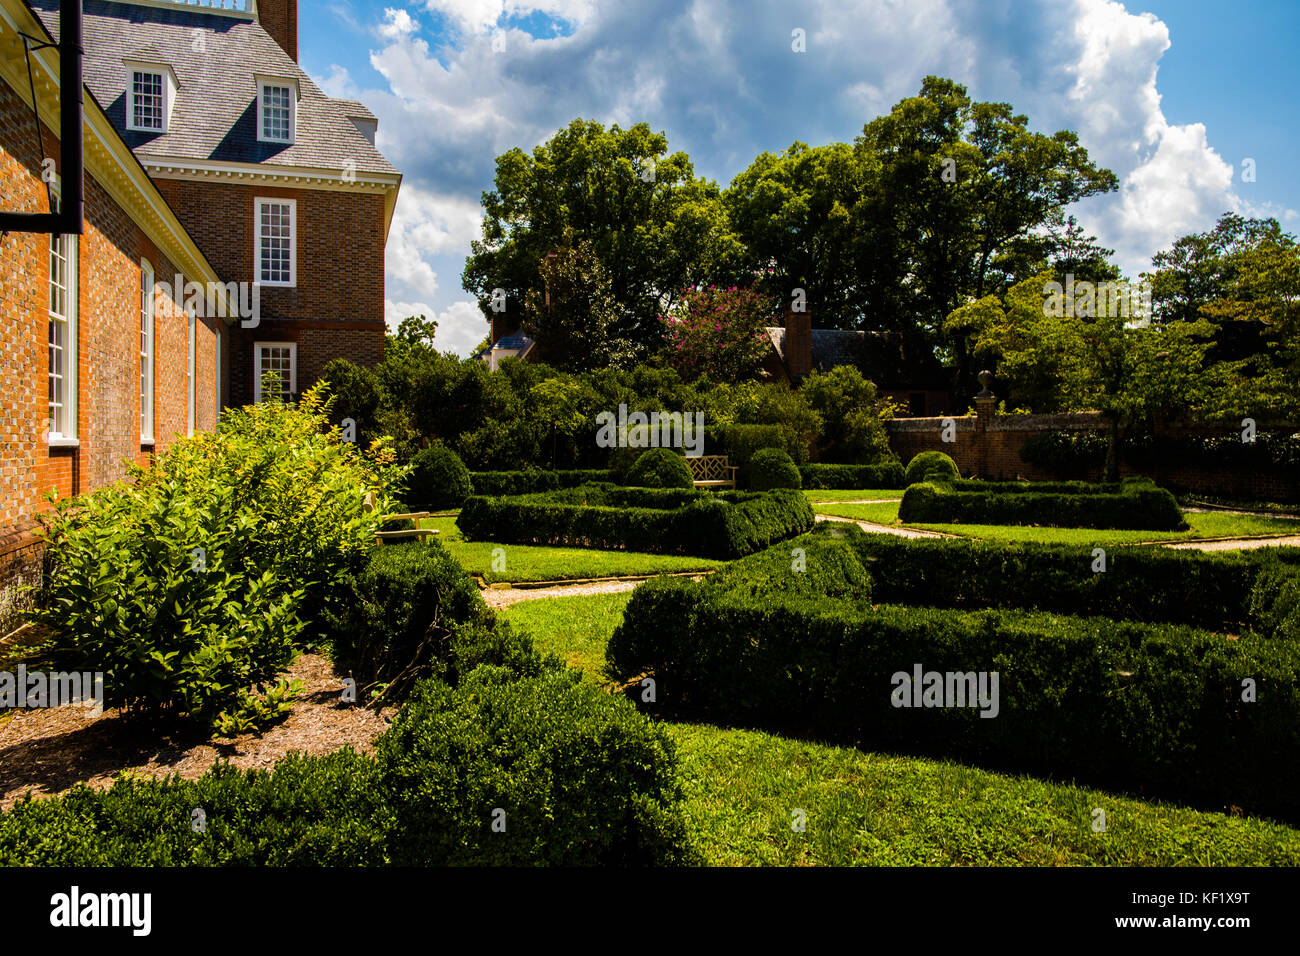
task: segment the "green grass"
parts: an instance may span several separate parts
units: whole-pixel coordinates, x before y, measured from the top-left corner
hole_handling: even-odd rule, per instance
[[[721,566],[724,562],[704,558],[576,548],[558,548],[465,541],[455,523],[455,517],[433,517],[421,522],[422,526],[439,529],[438,539],[469,573],[483,577],[488,582],[525,582],[705,570]],[[504,570],[492,570],[499,556],[504,558]],[[501,556],[492,553],[499,548],[503,550]]]
[[[833,515],[887,525],[937,531],[989,540],[1012,541],[1031,541],[1060,544],[1120,545],[1141,542],[1277,534],[1300,534],[1300,520],[1291,518],[1206,512],[1185,514],[1191,530],[1183,532],[1128,530],[1104,530],[1026,526],[925,523],[902,525],[897,522],[898,502],[865,505],[835,504],[814,505],[815,513]]]
[[[833,502],[887,499],[901,499],[904,493],[903,489],[878,489],[860,490],[830,489],[820,490],[804,489],[804,496],[811,502]]]
[[[694,844],[708,865],[1148,865],[1300,865],[1300,830],[1266,821],[1130,799],[1068,784],[990,772],[947,761],[872,753],[784,738],[762,732],[687,723],[665,725],[677,747],[688,827]],[[531,632],[538,647],[582,669],[587,680],[603,680],[604,649],[631,595],[630,593],[523,601],[503,611],[509,621]],[[1094,807],[1106,811],[1106,833],[1092,832]],[[804,832],[793,829],[796,809],[805,812]]]

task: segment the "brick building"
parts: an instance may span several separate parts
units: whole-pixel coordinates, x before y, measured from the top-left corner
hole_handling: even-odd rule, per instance
[[[374,148],[376,118],[359,103],[327,98],[297,65],[297,0],[215,0],[217,7],[167,0],[84,0],[84,235],[61,236],[14,232],[0,235],[0,584],[32,556],[31,515],[47,507],[46,491],[69,497],[123,478],[127,461],[145,462],[180,435],[214,427],[221,407],[259,399],[262,370],[280,371],[285,394],[298,394],[333,357],[373,365],[383,354],[384,247],[401,176]],[[58,0],[0,0],[0,210],[46,213],[59,198],[59,50],[41,45],[58,42]]]

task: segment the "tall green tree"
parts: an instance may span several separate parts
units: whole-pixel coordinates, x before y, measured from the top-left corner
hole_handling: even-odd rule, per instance
[[[658,344],[662,333],[656,317],[680,290],[733,270],[743,251],[728,226],[717,184],[696,176],[689,156],[681,151],[669,153],[667,137],[641,122],[628,129],[577,119],[529,153],[515,147],[497,158],[494,188],[483,193],[483,239],[474,242],[462,276],[463,287],[476,296],[485,316],[491,316],[494,291],[503,291],[506,311],[522,310],[528,291],[542,289],[539,267],[547,253],[563,243],[566,229],[572,229],[575,240],[587,240],[606,271],[619,316],[610,333],[642,347]]]

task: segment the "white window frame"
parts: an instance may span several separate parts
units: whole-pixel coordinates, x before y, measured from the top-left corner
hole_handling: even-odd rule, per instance
[[[289,385],[287,391],[288,395],[297,394],[297,343],[284,341],[255,341],[254,346],[254,402],[259,403],[263,402],[262,393],[262,377],[264,373],[262,366],[262,354],[264,349],[275,348],[288,348],[290,364]]]
[[[140,314],[141,335],[140,358],[140,392],[141,412],[140,441],[142,445],[154,445],[156,344],[156,296],[155,275],[152,265],[142,258],[140,291],[141,295]]]
[[[126,76],[125,118],[127,130],[137,132],[164,134],[168,131],[175,95],[179,87],[174,73],[169,65],[125,60]],[[161,105],[161,127],[137,125],[135,121],[135,79],[137,74],[148,74],[157,77],[160,83]]]
[[[187,436],[192,436],[194,432],[196,419],[196,338],[197,318],[196,314],[187,314]]]
[[[296,287],[296,263],[297,237],[296,200],[272,197],[254,197],[254,282],[264,287]],[[264,279],[262,273],[263,260],[262,251],[262,216],[263,208],[268,205],[288,206],[289,212],[289,281],[279,280],[275,281]]]
[[[74,234],[50,235],[51,247],[57,242],[63,245],[61,254],[66,264],[63,289],[64,299],[63,315],[59,315],[52,309],[47,309],[49,319],[63,322],[64,340],[61,347],[59,375],[62,381],[62,428],[56,430],[51,408],[47,402],[47,442],[50,447],[76,447],[79,443],[77,438],[78,396],[78,326],[79,302],[78,259],[79,237]],[[48,277],[48,287],[51,291],[55,285],[55,276],[51,273]],[[56,376],[56,369],[48,368],[47,380]],[[55,252],[50,248],[51,261]]]
[[[298,84],[296,79],[281,77],[257,77],[257,138],[259,142],[286,144],[292,145],[295,141],[296,133],[296,104],[298,97]],[[265,124],[265,92],[267,88],[283,89],[288,91],[288,135],[284,138],[267,135]]]

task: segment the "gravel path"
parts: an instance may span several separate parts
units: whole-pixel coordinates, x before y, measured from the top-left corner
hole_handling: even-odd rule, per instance
[[[872,533],[883,533],[908,538],[949,538],[958,536],[925,530],[887,526],[861,520],[823,514],[818,514],[817,519],[821,521],[837,521],[857,524],[865,531]]]
[[[481,592],[485,601],[490,607],[501,608],[523,601],[550,598],[580,596],[599,594],[617,593],[632,590],[644,581],[638,580],[596,582],[540,588],[488,588]]]
[[[1266,547],[1291,547],[1300,546],[1300,535],[1286,537],[1257,539],[1238,539],[1207,541],[1189,541],[1167,544],[1162,546],[1172,549],[1210,551],[1239,550],[1252,549]]]

